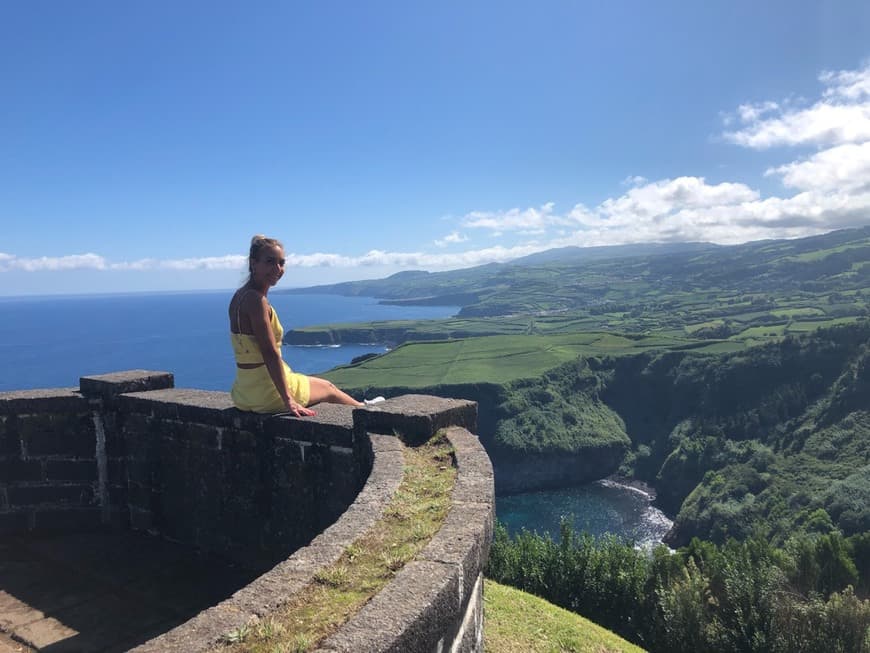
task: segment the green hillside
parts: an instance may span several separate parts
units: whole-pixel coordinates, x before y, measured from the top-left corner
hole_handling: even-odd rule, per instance
[[[656,349],[697,349],[702,351],[710,346],[709,342],[665,336],[627,336],[611,333],[590,333],[586,332],[546,336],[495,336],[406,344],[384,356],[368,359],[358,364],[340,367],[329,372],[328,377],[338,385],[349,388],[399,386],[410,388],[422,388],[445,384],[480,383],[506,383],[520,379],[534,378],[561,364],[583,356],[621,355]]]
[[[442,273],[401,273],[386,279],[289,290],[285,292],[326,292],[377,297],[386,302],[457,305],[462,307],[458,317],[443,320],[383,322],[313,326],[286,333],[286,344],[326,344],[356,342],[384,342],[394,344],[424,340],[441,340],[491,335],[548,335],[598,331],[660,335],[669,337],[726,341],[719,349],[725,350],[854,320],[867,315],[870,298],[870,227],[796,240],[753,243],[730,247],[697,246],[666,253],[638,255],[636,249],[619,249],[612,258],[571,255],[572,251],[532,258],[532,262],[494,265]]]
[[[638,319],[644,313],[672,313],[676,323],[685,324],[685,317],[678,314],[697,305],[701,313],[740,316],[739,309],[763,307],[771,298],[793,306],[827,300],[829,317],[858,312],[866,306],[864,293],[870,280],[870,227],[793,240],[763,241],[726,247],[704,245],[666,253],[655,251],[640,256],[635,249],[613,248],[613,257],[583,257],[582,250],[552,259],[537,256],[532,262],[491,265],[440,273],[405,272],[383,279],[277,291],[293,293],[326,293],[375,297],[392,302],[462,306],[460,317],[535,315],[597,310],[608,311],[622,305]],[[665,315],[657,315],[659,327],[668,321]]]
[[[330,372],[328,378],[352,390],[393,394],[422,391],[479,400],[480,436],[500,472],[511,461],[524,461],[529,454],[543,454],[556,459],[570,453],[596,462],[588,471],[592,478],[617,470],[655,485],[662,508],[677,516],[672,541],[685,544],[693,535],[720,542],[729,536],[744,537],[762,526],[777,540],[796,529],[838,528],[849,535],[870,529],[870,320],[790,337],[733,352],[717,353],[687,341],[595,334],[543,337],[494,337],[404,346],[389,354]]]
[[[540,598],[511,587],[486,579],[484,590],[485,614],[484,646],[486,651],[493,653],[641,653],[642,649],[628,642],[611,632],[566,609],[555,606]]]

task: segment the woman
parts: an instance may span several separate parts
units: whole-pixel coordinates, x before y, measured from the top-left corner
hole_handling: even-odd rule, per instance
[[[231,393],[235,405],[242,410],[265,413],[288,412],[298,417],[316,415],[308,406],[323,402],[360,406],[383,401],[382,397],[364,403],[356,400],[325,379],[295,373],[282,361],[281,348],[283,330],[276,313],[267,300],[268,290],[280,280],[284,273],[285,257],[282,244],[276,240],[259,235],[252,238],[249,255],[249,279],[234,295],[229,306],[231,339],[237,364],[237,372]]]

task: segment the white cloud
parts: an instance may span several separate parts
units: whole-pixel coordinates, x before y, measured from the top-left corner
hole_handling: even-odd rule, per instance
[[[864,68],[852,71],[828,71],[820,74],[820,80],[829,86],[824,93],[824,97],[847,100],[859,100],[863,98],[870,98],[870,64],[866,64]]]
[[[622,180],[621,184],[627,187],[631,187],[643,185],[647,183],[648,179],[644,177],[639,175],[629,176]]]
[[[737,115],[742,122],[753,122],[764,116],[777,110],[781,107],[778,103],[771,101],[768,101],[756,104],[746,104],[738,106]]]
[[[554,203],[549,202],[541,206],[523,209],[513,208],[506,211],[474,211],[467,214],[462,221],[464,227],[471,228],[484,228],[500,233],[507,232],[516,232],[524,234],[537,234],[544,233],[547,228],[551,226],[565,224],[563,216],[553,214]]]
[[[870,185],[870,141],[859,144],[845,144],[830,148],[817,153],[805,160],[790,163],[766,170],[765,175],[780,175],[785,186],[801,190],[806,190],[844,193],[851,191],[867,190]]]
[[[808,107],[800,108],[770,101],[752,105],[741,105],[736,112],[743,125],[741,129],[724,133],[725,139],[739,145],[755,149],[766,149],[776,146],[788,146],[805,145],[825,146],[863,142],[870,139],[870,64],[866,64],[862,69],[851,71],[824,72],[819,78],[825,87],[820,100]]]
[[[442,239],[436,239],[434,242],[435,245],[439,247],[446,247],[447,245],[460,243],[468,241],[468,237],[459,233],[458,231],[453,231]]]
[[[6,254],[0,255],[0,271],[6,271],[17,270],[30,272],[39,271],[61,271],[83,269],[90,269],[103,270],[107,268],[106,260],[101,256],[91,253],[52,257],[43,256],[36,258],[29,258]]]

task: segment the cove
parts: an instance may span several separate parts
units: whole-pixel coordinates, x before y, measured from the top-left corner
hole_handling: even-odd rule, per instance
[[[573,487],[496,496],[496,515],[512,535],[523,529],[549,535],[558,542],[561,519],[570,519],[576,531],[589,533],[598,538],[610,533],[644,548],[659,544],[672,525],[672,521],[660,510],[652,505],[653,496],[646,491],[609,480],[601,480],[594,483]]]

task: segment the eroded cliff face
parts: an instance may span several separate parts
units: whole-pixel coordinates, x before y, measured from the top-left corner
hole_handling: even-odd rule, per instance
[[[554,489],[585,484],[611,475],[617,471],[625,455],[625,449],[621,447],[609,446],[586,449],[579,453],[550,452],[530,453],[513,456],[503,455],[491,458],[495,474],[495,486],[497,494],[509,494],[547,489]]]
[[[478,403],[478,436],[493,464],[497,493],[513,493],[580,485],[604,478],[616,472],[630,447],[630,442],[618,417],[601,402],[589,402],[586,396],[575,410],[594,416],[609,427],[606,433],[593,433],[598,423],[584,422],[581,415],[572,415],[563,403],[573,399],[550,395],[550,399],[556,399],[557,406],[547,404],[536,388],[529,386],[518,393],[516,389],[496,384],[480,383],[443,385],[411,389],[401,387],[367,388],[366,392],[393,396],[414,392],[471,400]],[[583,435],[569,442],[552,440],[550,433],[541,436],[544,429],[567,430],[585,428]],[[516,424],[516,408],[511,401],[532,401],[535,406],[522,412],[531,421],[523,424]],[[551,417],[558,421],[545,421]]]

